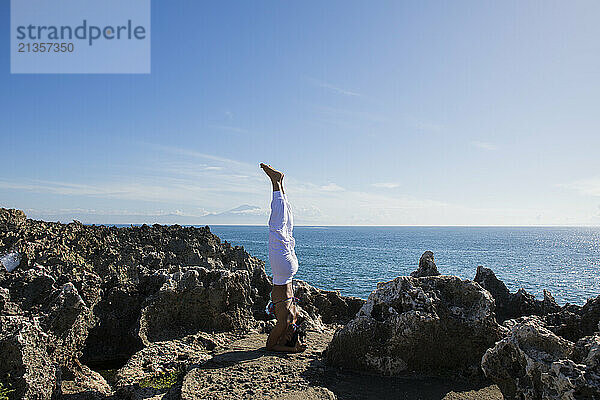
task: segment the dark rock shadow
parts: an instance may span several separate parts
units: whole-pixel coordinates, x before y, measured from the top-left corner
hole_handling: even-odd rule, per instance
[[[232,351],[215,355],[210,359],[196,367],[200,369],[216,369],[225,368],[240,363],[257,359],[269,353],[263,349],[248,350]]]
[[[138,399],[138,400],[155,398],[160,395],[162,400],[177,400],[181,399],[181,382],[182,378],[177,383],[169,388],[163,388],[159,389],[150,387],[143,388],[136,384],[122,387],[117,390],[114,396],[105,398],[104,400]]]
[[[81,392],[69,394],[63,394],[60,399],[69,400],[98,400],[111,399],[113,396],[107,396],[97,391],[91,390]]]
[[[457,394],[473,390],[478,390],[490,385],[490,382],[468,382],[454,381],[450,379],[411,376],[401,377],[389,377],[339,369],[328,365],[321,359],[317,358],[312,361],[307,369],[301,376],[315,386],[325,387],[335,394],[339,400],[377,399],[438,400],[444,398],[448,393],[453,392]]]

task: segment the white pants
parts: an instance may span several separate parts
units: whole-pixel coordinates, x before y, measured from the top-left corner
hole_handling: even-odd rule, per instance
[[[269,223],[269,259],[273,276],[273,285],[284,285],[291,282],[298,269],[298,261],[294,249],[295,245],[295,241],[293,237],[293,218],[290,205],[285,194],[279,191],[274,191],[271,206],[271,213]]]

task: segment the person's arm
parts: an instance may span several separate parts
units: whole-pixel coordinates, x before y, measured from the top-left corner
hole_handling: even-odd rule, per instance
[[[280,350],[275,350],[275,347],[279,347],[278,343],[280,338],[282,334],[284,334],[286,329],[286,325],[281,323],[277,322],[271,331],[268,336],[266,345],[266,349],[270,351],[282,351]]]
[[[300,352],[305,351],[306,347],[303,343],[298,342],[296,346],[292,347],[279,344],[278,343],[282,335],[284,335],[286,331],[287,327],[285,324],[277,323],[270,333],[267,339],[266,349],[269,351],[288,352]]]

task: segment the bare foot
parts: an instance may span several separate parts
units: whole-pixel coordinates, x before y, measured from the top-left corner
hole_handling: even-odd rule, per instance
[[[261,162],[260,166],[273,182],[280,182],[284,179],[284,174],[274,169],[269,165],[262,163]]]

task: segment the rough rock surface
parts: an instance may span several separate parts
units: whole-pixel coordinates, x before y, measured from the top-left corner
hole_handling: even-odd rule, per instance
[[[151,342],[162,341],[180,338],[199,331],[211,332],[215,331],[248,330],[252,327],[253,320],[250,279],[247,271],[209,270],[203,267],[191,267],[182,272],[177,272],[170,274],[161,271],[157,273],[165,281],[159,291],[147,299],[141,312],[139,333],[142,341],[145,345]]]
[[[321,331],[324,329],[323,324],[345,324],[354,318],[356,314],[364,304],[366,300],[354,297],[342,296],[336,291],[328,291],[315,288],[305,282],[298,280],[294,280],[294,290],[295,296],[299,299],[300,317],[304,319],[308,322],[307,329]]]
[[[24,212],[20,210],[12,209],[2,209],[2,212],[0,212],[0,232],[5,233],[10,233],[17,232],[25,225],[26,221],[26,216]]]
[[[599,330],[600,318],[600,296],[596,297],[596,298],[588,300],[585,305],[581,309],[581,330],[582,336],[588,336]]]
[[[425,251],[420,258],[419,263],[418,269],[410,274],[411,277],[415,277],[436,276],[440,275],[434,260],[434,253],[431,251]]]
[[[95,322],[91,308],[85,302],[76,286],[72,282],[60,283],[66,281],[65,277],[52,277],[52,269],[37,265],[28,269],[5,274],[3,284],[9,288],[4,307],[3,314],[7,315],[23,317],[34,320],[46,337],[44,349],[39,350],[48,354],[52,362],[59,366],[66,373],[77,365],[82,352],[89,329],[94,326]],[[0,377],[10,372],[0,369]]]
[[[165,373],[183,371],[193,365],[200,365],[212,357],[208,353],[219,344],[209,334],[199,333],[175,340],[153,343],[133,355],[125,365],[117,373],[115,379],[115,385],[118,395],[124,398],[143,398],[149,395],[157,395],[161,392],[152,388],[142,388],[139,383]]]
[[[10,295],[9,290],[4,288],[0,287],[0,312],[4,314],[5,305],[10,301]]]
[[[124,363],[132,354],[141,349],[143,345],[136,331],[142,307],[143,296],[134,285],[123,285],[104,289],[102,298],[94,308],[94,314],[97,322],[88,335],[83,352],[82,362],[94,367],[112,367]]]
[[[49,346],[54,359],[60,365],[68,368],[75,364],[82,353],[84,343],[88,333],[89,328],[94,325],[94,321],[92,311],[87,306],[74,285],[70,282],[63,285],[57,290],[55,290],[48,300],[48,304],[44,308],[43,312],[47,317],[44,321],[43,326],[44,330],[49,333],[50,337]]]
[[[78,363],[69,370],[63,377],[63,381],[61,387],[63,394],[62,398],[86,400],[106,399],[113,395],[113,390],[109,383],[97,372],[84,365]],[[68,395],[71,393],[77,393],[74,395]]]
[[[574,342],[585,336],[593,335],[598,329],[598,325],[600,322],[600,296],[588,300],[584,306],[573,305],[568,303],[559,309],[559,311],[547,314],[541,318],[544,323],[545,327],[557,335]]]
[[[500,398],[497,388],[464,386],[438,379],[429,381],[358,374],[326,365],[321,355],[332,338],[332,325],[349,323],[337,333],[326,355],[333,364],[365,369],[370,373],[393,374],[407,372],[447,375],[449,371],[463,375],[477,374],[477,358],[500,337],[503,330],[493,319],[493,299],[475,283],[452,277],[403,277],[382,285],[367,301],[341,296],[336,292],[320,290],[298,281],[295,295],[300,298],[301,313],[314,329],[308,334],[309,350],[303,354],[283,355],[264,351],[265,335],[257,332],[270,326],[264,311],[271,287],[263,262],[247,254],[241,247],[233,247],[203,228],[158,225],[120,228],[84,225],[76,221],[66,224],[28,220],[22,211],[0,209],[0,257],[13,253],[19,265],[13,270],[0,269],[0,381],[15,390],[10,399],[50,399],[59,397],[67,399],[164,399],[197,398],[199,392],[207,394],[204,398],[337,398],[344,399],[381,398],[395,392],[400,398]],[[598,325],[599,303],[593,301],[582,307],[566,306],[543,318],[554,318],[554,328],[578,338]],[[593,365],[585,371],[588,382],[595,367],[595,342],[583,337],[573,348],[573,363]],[[432,253],[426,252],[420,260],[420,274],[437,274]],[[163,388],[161,374],[167,374],[170,384]],[[105,370],[102,375],[88,367]]]
[[[501,394],[495,385],[478,386],[437,379],[407,379],[359,374],[330,367],[324,361],[321,355],[334,334],[331,329],[326,329],[322,332],[309,335],[310,346],[306,352],[298,354],[281,354],[265,351],[264,346],[266,335],[251,333],[219,346],[214,350],[212,358],[206,362],[192,368],[185,374],[181,387],[181,399],[190,400],[253,399],[310,400],[324,399],[357,400],[375,400],[391,398],[405,400],[421,399],[468,400],[502,400]]]
[[[11,399],[42,400],[57,398],[60,394],[60,388],[61,372],[59,367],[48,353],[48,335],[44,333],[37,320],[21,316],[0,316],[0,368],[2,381],[12,389]]]
[[[206,228],[155,225],[123,228],[100,226],[86,226],[76,221],[66,224],[29,220],[22,211],[0,209],[0,254],[15,253],[20,257],[20,265],[11,273],[0,267],[0,307],[3,316],[17,316],[35,328],[22,329],[32,334],[19,337],[29,342],[16,344],[2,327],[3,344],[16,349],[12,359],[0,365],[0,381],[8,380],[8,372],[17,365],[27,352],[38,352],[43,371],[55,366],[71,379],[83,382],[90,377],[93,387],[95,378],[78,361],[104,369],[122,365],[146,344],[165,338],[181,337],[201,330],[248,329],[256,318],[264,318],[264,308],[269,298],[271,283],[264,270],[264,262],[248,255],[242,248],[223,243]],[[27,375],[12,373],[10,381],[17,387],[28,387]],[[43,398],[61,384],[54,383],[35,396]],[[45,338],[43,347],[39,338]]]
[[[482,359],[482,368],[486,376],[496,383],[507,400],[514,399],[532,400],[537,399],[593,399],[600,398],[600,335],[588,336],[579,340],[576,344],[556,335],[546,328],[539,317],[524,317],[512,327],[510,334],[486,352]]]
[[[485,351],[501,338],[502,329],[496,322],[494,316],[494,302],[490,294],[474,282],[449,276],[419,278],[399,277],[389,282],[380,283],[353,320],[337,332],[327,350],[327,360],[333,365],[359,370],[373,371],[386,375],[395,375],[412,372],[430,375],[434,374],[449,375],[478,376],[480,360]]]
[[[574,342],[575,341],[584,336],[583,334],[580,314],[564,308],[558,312],[545,315],[541,318],[546,328],[558,336]],[[509,320],[505,321],[505,324],[513,324],[520,319],[516,320]]]
[[[203,332],[248,331],[265,325],[265,307],[269,298],[271,283],[264,270],[264,262],[248,255],[242,248],[223,243],[206,228],[155,225],[123,228],[84,225],[76,221],[66,224],[28,220],[22,211],[0,209],[0,254],[15,253],[21,259],[18,267],[10,272],[0,267],[0,308],[2,315],[0,342],[8,357],[0,362],[0,381],[17,389],[18,397],[48,399],[65,389],[67,398],[148,397],[150,389],[142,389],[135,382],[163,370],[182,368],[205,359],[211,345],[199,339]],[[315,322],[321,331],[327,329],[326,324],[348,322],[364,302],[360,299],[344,297],[335,292],[322,291],[300,282],[296,295],[304,302],[304,315]],[[119,369],[118,380],[109,382],[87,366],[99,369]],[[178,396],[176,389],[170,396]]]
[[[502,322],[506,320],[531,315],[544,315],[557,312],[561,309],[552,296],[548,291],[544,290],[544,296],[543,300],[538,300],[531,294],[527,293],[524,289],[520,289],[515,293],[510,293],[505,284],[495,276],[494,272],[490,269],[479,265],[474,280],[491,293],[495,300],[496,306],[496,315],[498,322]]]

